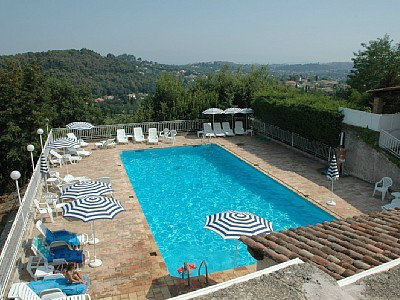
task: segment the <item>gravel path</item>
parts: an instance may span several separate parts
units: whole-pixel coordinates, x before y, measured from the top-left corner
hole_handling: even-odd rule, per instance
[[[387,299],[389,300],[400,299],[400,265],[385,272],[378,273],[378,274],[369,276],[347,287],[344,287],[344,290],[354,295],[356,299],[375,300],[382,300]]]
[[[294,265],[271,274],[265,275],[247,282],[234,285],[222,290],[217,291],[211,294],[195,298],[197,300],[213,300],[217,299],[226,300],[234,299],[253,300],[257,299],[286,300],[292,300],[296,299],[300,300],[329,299],[335,300],[344,299],[355,299],[350,295],[345,293],[342,289],[338,287],[335,280],[317,268],[309,264],[306,263],[298,265]]]

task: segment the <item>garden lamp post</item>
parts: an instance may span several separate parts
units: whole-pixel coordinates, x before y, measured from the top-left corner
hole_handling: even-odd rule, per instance
[[[49,119],[47,118],[45,119],[46,123],[46,135],[48,135],[49,131]]]
[[[18,181],[21,176],[20,172],[15,170],[16,171],[12,171],[10,175],[11,179],[15,180],[16,184],[16,186],[18,197],[20,208],[22,207],[22,202],[20,194]],[[24,225],[25,223],[25,219],[22,212],[22,218]]]
[[[30,144],[27,147],[27,151],[29,151],[30,152],[31,160],[33,171],[34,173],[35,168],[33,154],[34,149],[34,145]]]
[[[43,145],[42,136],[44,132],[42,128],[40,128],[37,130],[37,134],[39,134],[41,147],[41,148],[43,152]]]

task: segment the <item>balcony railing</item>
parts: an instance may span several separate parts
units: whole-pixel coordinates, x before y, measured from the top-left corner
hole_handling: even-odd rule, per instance
[[[379,146],[384,149],[391,153],[397,157],[400,158],[400,140],[395,137],[389,133],[383,130],[380,133],[379,142]]]
[[[22,240],[26,229],[32,221],[30,217],[32,208],[33,200],[41,183],[40,163],[38,159],[35,168],[25,193],[22,198],[22,204],[19,208],[16,215],[9,233],[2,249],[0,256],[0,299],[3,299],[6,288],[21,249]],[[49,151],[47,147],[48,142],[52,140],[52,132],[50,131],[46,142],[43,151],[47,156]]]

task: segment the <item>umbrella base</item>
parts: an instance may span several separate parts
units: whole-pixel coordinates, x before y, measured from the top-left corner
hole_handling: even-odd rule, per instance
[[[89,262],[89,266],[93,268],[100,267],[102,265],[102,261],[99,259],[96,258],[94,259]]]
[[[98,238],[94,238],[92,237],[88,242],[88,244],[92,245],[97,244],[99,243],[99,239]]]

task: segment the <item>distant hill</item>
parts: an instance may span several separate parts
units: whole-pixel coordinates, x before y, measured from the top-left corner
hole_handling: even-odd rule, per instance
[[[16,60],[27,63],[36,63],[40,65],[44,71],[53,76],[60,78],[68,78],[76,84],[89,86],[95,96],[112,95],[123,95],[134,92],[147,92],[154,89],[154,84],[160,73],[165,70],[170,71],[174,69],[167,65],[163,65],[137,58],[132,55],[127,55],[115,56],[111,54],[103,56],[91,50],[85,49],[79,50],[54,50],[43,52],[18,54],[13,56],[0,56],[0,67],[5,64],[7,60]]]
[[[161,64],[151,61],[143,60],[132,55],[125,54],[117,56],[110,54],[103,56],[91,50],[83,49],[79,50],[52,50],[45,52],[28,53],[5,56],[0,56],[0,67],[4,66],[7,61],[14,60],[26,63],[38,63],[44,71],[53,76],[60,78],[67,78],[77,85],[84,85],[89,87],[95,97],[107,95],[126,95],[130,93],[147,93],[154,90],[156,81],[162,71],[171,72],[183,77],[185,81],[192,81],[198,76],[205,75],[219,71],[226,64],[232,71],[241,66],[243,72],[249,72],[254,65],[248,64],[243,65],[224,61],[204,62],[182,65],[173,65]],[[335,79],[345,79],[352,67],[352,63],[342,62],[323,64],[274,64],[268,66],[269,71],[277,76],[300,75],[317,75]]]
[[[319,63],[297,64],[273,64],[269,66],[269,71],[278,75],[290,75],[317,76],[330,78],[333,79],[346,79],[350,71],[353,67],[353,62],[332,62],[330,63],[325,63],[321,64]]]

